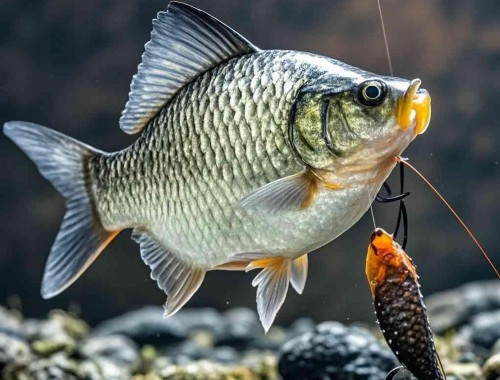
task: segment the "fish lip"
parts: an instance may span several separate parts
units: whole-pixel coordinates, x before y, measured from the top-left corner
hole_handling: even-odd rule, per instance
[[[429,93],[425,90],[420,88],[421,80],[417,78],[411,81],[401,98],[398,107],[398,114],[397,119],[399,128],[404,131],[414,126],[415,135],[421,134],[425,132],[430,122],[431,114],[431,99]]]

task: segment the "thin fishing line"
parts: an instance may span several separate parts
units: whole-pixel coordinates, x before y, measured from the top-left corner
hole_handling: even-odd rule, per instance
[[[374,226],[374,231],[377,227],[376,220],[375,221],[375,216],[373,208],[373,203],[371,203],[370,206],[371,215],[373,224]],[[370,200],[371,202],[371,198],[370,196]]]
[[[406,165],[416,173],[436,194],[441,200],[448,208],[456,218],[472,239],[494,271],[498,278],[500,278],[500,273],[493,262],[488,255],[485,250],[476,238],[472,232],[463,221],[457,213],[434,186],[413,166],[405,159],[396,156],[396,160]]]
[[[392,64],[387,37],[385,27],[382,10],[380,2],[380,0],[377,0],[381,23],[383,34],[385,45],[386,52],[388,60],[389,68],[391,76],[394,76]]]
[[[389,65],[390,72],[393,77],[392,61],[391,63],[391,61],[388,44],[386,36],[385,28],[382,11],[380,3],[380,0],[377,0],[379,11],[384,39]],[[372,220],[374,227],[375,230],[377,227],[374,210],[373,207],[373,203],[370,203],[370,209]],[[370,202],[372,198],[370,193],[370,195]]]

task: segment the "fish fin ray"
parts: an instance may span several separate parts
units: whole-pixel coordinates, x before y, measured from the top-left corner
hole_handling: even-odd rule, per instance
[[[287,258],[277,257],[267,257],[255,261],[249,264],[249,269],[261,269],[252,282],[252,286],[257,288],[256,300],[259,317],[265,331],[267,332],[271,326],[286,297],[290,280],[291,260]]]
[[[260,50],[238,33],[205,12],[183,3],[172,1],[165,11],[158,13],[157,19],[153,20],[153,29],[150,40],[145,46],[145,50],[137,74],[133,77],[128,101],[120,119],[120,129],[129,134],[134,134],[140,132],[154,115],[183,87],[199,75],[220,64],[234,57]]]
[[[183,307],[200,287],[205,277],[205,269],[197,268],[182,261],[159,242],[152,233],[143,228],[135,228],[132,235],[132,239],[140,245],[141,256],[143,260],[151,269],[151,278],[157,281],[158,286],[167,296],[164,317],[168,317],[174,314]]]
[[[299,294],[302,294],[304,289],[307,278],[308,272],[308,256],[309,255],[305,254],[292,261],[291,265],[291,269],[290,282],[295,291]]]
[[[231,261],[215,266],[212,270],[233,271],[245,271],[249,263],[248,261]]]
[[[308,172],[304,171],[271,182],[259,188],[243,198],[240,202],[240,206],[246,209],[258,209],[273,213],[287,211],[298,211],[311,204],[311,185],[314,180]]]
[[[46,178],[63,196],[66,202],[66,211],[57,236],[51,248],[47,261],[42,282],[41,294],[44,299],[53,297],[68,288],[87,269],[119,231],[108,231],[103,228],[95,211],[94,206],[85,181],[86,176],[85,163],[90,156],[104,153],[61,133],[33,123],[18,121],[13,121],[4,124],[3,133],[17,144],[35,164],[42,176]]]

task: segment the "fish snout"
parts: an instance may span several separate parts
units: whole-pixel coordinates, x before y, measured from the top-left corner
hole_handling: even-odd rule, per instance
[[[398,125],[400,129],[405,130],[415,121],[415,134],[421,134],[425,132],[430,122],[431,114],[431,99],[429,93],[424,89],[420,89],[421,81],[420,79],[415,79],[410,82],[410,84],[402,96],[398,109]]]

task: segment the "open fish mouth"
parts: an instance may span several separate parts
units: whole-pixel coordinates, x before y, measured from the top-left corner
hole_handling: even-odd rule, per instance
[[[403,95],[398,108],[398,124],[400,129],[405,130],[415,121],[415,134],[421,134],[425,132],[429,124],[431,116],[431,99],[429,93],[423,89],[419,89],[421,83],[421,79],[415,79],[411,81],[409,86]]]

